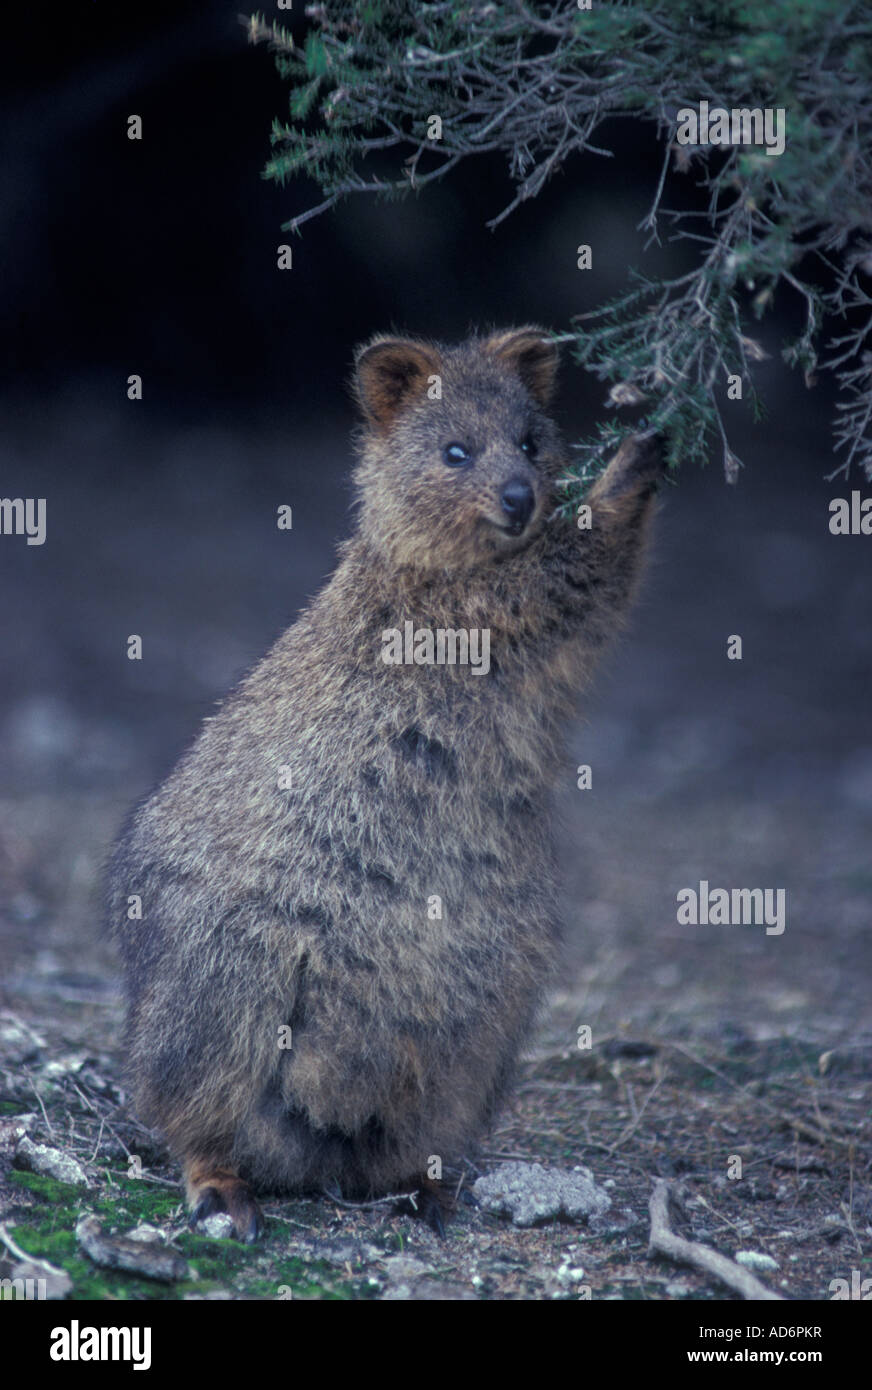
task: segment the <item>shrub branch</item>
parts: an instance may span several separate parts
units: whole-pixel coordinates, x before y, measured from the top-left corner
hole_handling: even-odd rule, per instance
[[[635,406],[644,419],[613,413],[581,444],[566,500],[571,506],[625,436],[650,425],[666,432],[672,463],[719,453],[728,481],[735,481],[741,464],[729,445],[722,406],[728,378],[740,378],[742,398],[760,416],[753,369],[765,356],[751,329],[778,297],[797,303],[805,323],[781,354],[813,386],[820,367],[835,372],[840,392],[834,425],[835,480],[858,468],[872,478],[872,13],[864,0],[782,0],[765,7],[739,0],[600,0],[588,11],[567,3],[381,0],[331,0],[331,5],[309,4],[306,40],[298,45],[288,30],[256,14],[244,19],[251,43],[267,43],[290,90],[290,122],[274,121],[265,177],[281,184],[303,173],[321,189],[321,200],[284,224],[292,232],[349,196],[404,197],[448,176],[464,160],[494,151],[504,155],[514,194],[486,225],[495,229],[576,155],[612,156],[596,137],[606,119],[654,122],[663,150],[650,210],[639,227],[649,245],[679,241],[695,262],[688,273],[668,280],[631,270],[627,289],[561,333],[580,365],[610,386],[609,402],[617,411]],[[785,108],[787,135],[784,154],[769,156],[760,145],[692,146],[676,142],[678,112],[704,100],[713,108]],[[670,210],[663,201],[682,177],[694,177],[708,196],[703,210]]]

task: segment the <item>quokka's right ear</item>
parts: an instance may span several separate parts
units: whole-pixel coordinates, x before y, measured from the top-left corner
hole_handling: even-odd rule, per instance
[[[389,429],[399,412],[427,388],[430,377],[439,373],[439,354],[431,344],[411,339],[378,336],[356,352],[353,386],[356,397],[369,422],[382,431]]]

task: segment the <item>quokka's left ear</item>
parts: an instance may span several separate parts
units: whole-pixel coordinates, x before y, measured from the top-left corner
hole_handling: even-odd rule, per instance
[[[528,391],[541,406],[548,406],[553,394],[559,362],[559,350],[556,344],[543,328],[533,325],[527,325],[519,328],[507,330],[491,335],[484,341],[484,351],[497,358],[517,374]]]

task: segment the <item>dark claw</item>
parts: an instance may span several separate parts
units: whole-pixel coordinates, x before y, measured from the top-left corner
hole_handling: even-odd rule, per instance
[[[445,1239],[446,1234],[444,1201],[437,1194],[422,1186],[414,1195],[404,1196],[397,1201],[394,1208],[395,1213],[399,1215],[410,1215],[425,1222],[440,1239]]]
[[[235,1220],[235,1228],[239,1239],[245,1243],[250,1244],[255,1243],[263,1232],[265,1223],[259,1207],[253,1204],[244,1231],[240,1229],[239,1219]]]
[[[226,1212],[226,1206],[222,1196],[215,1188],[211,1187],[203,1190],[197,1203],[191,1213],[189,1220],[189,1225],[192,1229],[200,1222],[212,1215]]]
[[[424,1190],[419,1196],[419,1215],[434,1232],[439,1239],[444,1240],[446,1236],[446,1232],[443,1207],[441,1200],[436,1195]]]
[[[638,447],[638,461],[635,468],[641,473],[653,472],[661,475],[665,473],[667,465],[665,442],[664,436],[653,428],[634,436]]]

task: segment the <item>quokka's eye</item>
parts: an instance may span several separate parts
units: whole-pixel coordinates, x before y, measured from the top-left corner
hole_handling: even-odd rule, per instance
[[[469,450],[461,444],[456,442],[453,442],[445,446],[443,453],[443,460],[446,465],[452,467],[460,467],[471,463],[471,455]]]
[[[529,433],[522,440],[520,444],[520,449],[532,459],[535,459],[538,453],[538,448],[536,442]]]

